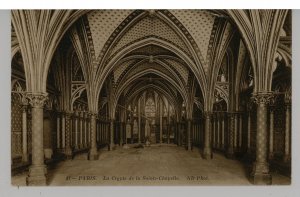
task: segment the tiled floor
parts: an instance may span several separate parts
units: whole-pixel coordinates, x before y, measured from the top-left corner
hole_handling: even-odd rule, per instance
[[[48,172],[49,185],[61,186],[68,185],[251,185],[247,177],[247,173],[243,164],[238,161],[226,159],[222,154],[214,154],[213,160],[205,160],[201,158],[199,150],[195,149],[190,152],[181,147],[173,146],[162,146],[154,146],[136,149],[134,148],[124,149],[120,147],[113,151],[100,150],[99,155],[99,160],[95,161],[87,161],[87,154],[78,155],[75,159],[59,163],[55,169]],[[273,184],[289,184],[291,180],[283,175],[273,174]],[[24,174],[12,177],[12,185],[25,185],[26,172]]]

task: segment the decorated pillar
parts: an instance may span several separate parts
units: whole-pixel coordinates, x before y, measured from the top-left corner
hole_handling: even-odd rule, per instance
[[[97,114],[92,112],[93,113],[90,113],[91,120],[90,121],[90,125],[91,141],[89,154],[88,156],[89,160],[96,160],[98,159],[98,155],[96,139],[96,118]]]
[[[84,147],[85,149],[88,145],[87,138],[87,119],[88,121],[87,117],[87,113],[85,111],[84,113],[84,120],[83,118],[84,122],[84,129],[83,127],[84,133]]]
[[[61,137],[62,135],[61,143],[62,141],[61,147],[64,151],[66,143],[66,125],[65,112],[62,112],[61,115]]]
[[[191,139],[192,141],[191,136],[192,122],[192,121],[193,120],[189,119],[187,121],[187,137],[188,149],[190,152],[192,148],[192,144]]]
[[[228,147],[226,156],[231,159],[235,158],[234,157],[234,138],[235,122],[235,114],[233,113],[228,113]]]
[[[243,117],[242,119],[242,114],[239,114],[239,139],[238,146],[241,151],[242,148],[242,121]]]
[[[162,129],[163,124],[162,126],[163,122],[162,121],[163,109],[162,102],[163,101],[159,100],[160,101],[159,104],[159,111],[160,109],[159,114],[160,128],[160,145],[163,141],[162,142],[163,138],[162,140],[163,131],[162,133],[163,127]]]
[[[111,119],[110,124],[110,138],[109,151],[113,150],[114,146],[114,119]]]
[[[257,104],[257,122],[256,143],[256,160],[254,164],[252,174],[251,172],[251,177],[253,180],[254,184],[271,184],[272,182],[272,178],[269,171],[269,165],[267,159],[267,146],[268,142],[267,135],[268,134],[267,129],[267,106],[269,102],[272,97],[273,96],[269,93],[259,92],[261,93],[256,94],[253,96],[254,100]]]
[[[78,129],[78,117],[79,115],[77,111],[76,110],[74,118],[73,121],[74,119],[75,134],[75,149],[78,149],[78,132],[79,134]]]
[[[212,158],[211,143],[210,137],[211,133],[210,128],[211,130],[211,125],[209,124],[211,124],[210,120],[211,116],[211,112],[204,112],[205,120],[205,132],[204,139],[205,137],[204,142],[204,148],[203,155],[204,159],[210,159]]]
[[[83,111],[79,112],[79,147],[80,149],[83,148],[83,112],[81,112]]]
[[[274,106],[270,106],[269,108],[270,116],[270,125],[269,129],[270,127],[269,136],[269,159],[273,159],[274,153]]]
[[[221,115],[217,114],[217,148],[219,149],[221,147],[220,138],[220,129],[221,131],[220,124],[220,116]]]
[[[123,144],[123,137],[124,127],[124,123],[122,122],[120,122],[120,146],[124,145]]]
[[[28,185],[46,185],[46,177],[47,171],[46,166],[44,163],[44,157],[43,134],[43,109],[45,102],[48,97],[47,98],[47,93],[29,93],[25,96],[27,97],[32,108],[32,159],[32,163],[29,169],[29,173],[26,179],[27,186]]]
[[[26,100],[26,102],[23,102],[22,113],[22,161],[24,162],[28,162],[28,153],[27,136],[28,134],[27,129],[27,112],[28,104],[27,100],[25,99],[23,100]]]
[[[248,114],[248,118],[247,133],[247,153],[249,153],[250,155],[251,151],[251,111],[249,110]]]
[[[236,151],[238,143],[238,130],[237,132],[238,128],[238,114],[236,113],[234,113],[234,151]]]
[[[222,137],[221,148],[224,149],[225,147],[225,113],[221,115],[223,116],[221,117],[222,119]]]
[[[57,122],[56,133],[56,137],[57,143],[56,141],[57,149],[59,149],[61,148],[61,124],[60,113],[57,113]]]
[[[290,115],[291,113],[291,96],[290,94],[286,94],[285,97],[285,143],[284,160],[285,162],[289,162],[291,158],[290,149],[290,139],[291,121]]]
[[[64,152],[67,158],[67,159],[71,159],[72,157],[72,150],[71,146],[72,134],[72,123],[74,120],[74,118],[72,122],[72,114],[69,112],[65,112],[64,115],[65,125],[64,123],[65,127],[65,147]]]

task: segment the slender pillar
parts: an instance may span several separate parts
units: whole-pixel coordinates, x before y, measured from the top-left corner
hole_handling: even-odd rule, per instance
[[[241,151],[242,148],[242,114],[239,114],[239,139],[238,146]]]
[[[177,127],[178,139],[178,143],[177,141],[178,146],[181,146],[181,126],[179,122],[177,122]]]
[[[212,146],[214,148],[216,148],[216,117],[214,113],[212,120],[213,127],[213,131],[212,135],[213,133],[212,138],[213,143]]]
[[[247,153],[250,154],[251,152],[251,111],[249,111],[248,114],[248,123],[247,127],[248,125],[247,132]]]
[[[220,116],[218,113],[217,118],[217,148],[219,149],[221,145],[220,140],[220,128],[221,130],[220,125]]]
[[[163,109],[162,102],[160,99],[159,106],[159,110],[160,110],[159,114],[160,118],[159,116],[160,120],[159,118],[160,122],[160,143],[161,145],[163,141],[162,140],[162,134],[163,136],[162,127],[162,117]]]
[[[57,132],[56,133],[57,141],[56,146],[57,144],[57,149],[60,149],[61,145],[60,147],[61,143],[61,120],[60,122],[61,118],[60,120],[60,115],[58,112],[57,117],[57,128],[56,126]]]
[[[235,115],[234,113],[230,113],[228,114],[228,118],[229,122],[228,120],[229,125],[228,130],[228,145],[227,154],[226,156],[231,159],[235,158],[234,157],[234,138],[235,122]]]
[[[96,115],[98,114],[91,112],[93,113],[90,113],[91,120],[90,124],[91,142],[90,149],[88,157],[89,157],[89,160],[96,160],[98,159],[98,155],[96,139]]]
[[[88,121],[86,111],[84,114],[84,146],[85,148],[88,147],[87,136],[87,119]]]
[[[28,185],[46,185],[46,177],[47,171],[46,166],[44,163],[44,158],[43,135],[43,109],[45,102],[47,98],[47,93],[30,93],[25,96],[29,99],[29,104],[31,105],[32,109],[32,159],[32,163],[29,169],[29,173],[26,179],[27,186]]]
[[[74,124],[75,128],[75,149],[78,149],[78,132],[79,134],[78,129],[78,113],[76,110],[74,118],[74,122],[75,126]]]
[[[223,114],[222,119],[222,143],[221,146],[223,150],[225,147],[225,114]]]
[[[192,122],[192,121],[193,120],[189,119],[187,121],[187,139],[188,145],[188,149],[190,152],[192,148],[191,137]]]
[[[122,122],[120,122],[120,146],[124,145],[123,144],[123,135],[124,127],[124,123]]]
[[[83,148],[83,112],[81,112],[83,111],[79,112],[79,147],[80,149]]]
[[[211,114],[210,112],[206,112],[204,113],[205,119],[205,133],[204,138],[205,136],[204,143],[204,148],[203,155],[204,159],[211,159],[212,157],[211,145],[210,134],[210,123],[211,125],[210,118]]]
[[[274,142],[274,108],[272,107],[270,107],[270,125],[269,129],[270,127],[269,136],[269,159],[273,159],[274,153],[274,144],[273,146]]]
[[[234,116],[234,151],[236,151],[238,142],[238,131],[237,133],[238,127],[238,119],[237,118],[238,114],[235,113]]]
[[[141,106],[141,102],[140,104],[141,100],[139,98],[138,103],[138,143],[141,143],[141,108],[140,110]]]
[[[72,157],[71,141],[72,139],[72,122],[73,122],[71,118],[72,113],[67,112],[65,114],[64,112],[65,128],[65,147],[64,151],[67,159],[71,159]]]
[[[90,115],[91,114],[87,113],[88,118],[87,123],[87,129],[88,135],[87,133],[88,139],[88,147],[91,147],[91,126],[90,121],[91,123],[90,119]]]
[[[111,119],[110,124],[110,140],[109,151],[113,150],[114,146],[114,119]]]
[[[133,125],[134,125],[132,121],[131,126],[131,143],[132,145],[134,141],[133,136]]]
[[[62,133],[61,134],[62,138],[61,143],[62,141],[61,147],[64,151],[66,142],[65,138],[66,140],[66,136],[65,123],[66,123],[65,116],[65,112],[62,112],[61,115],[61,128],[62,126],[61,131]]]
[[[290,120],[291,107],[290,103],[286,103],[285,111],[286,115],[285,126],[285,147],[284,160],[285,162],[289,162],[291,157],[290,152],[290,127],[291,129]]]
[[[28,135],[27,130],[27,104],[25,105],[23,105],[22,118],[22,161],[24,162],[28,162],[28,156],[27,135]]]
[[[267,140],[268,142],[267,135],[267,104],[269,103],[271,96],[271,94],[267,93],[259,93],[255,95],[254,96],[254,100],[257,104],[257,122],[256,143],[256,160],[253,166],[253,170],[251,174],[251,178],[253,179],[253,183],[256,184],[271,184],[272,182],[272,177],[269,172],[269,165],[267,161]]]

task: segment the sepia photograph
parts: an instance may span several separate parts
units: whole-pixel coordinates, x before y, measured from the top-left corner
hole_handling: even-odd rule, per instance
[[[23,186],[242,186],[265,185],[288,185],[292,184],[292,67],[292,9],[271,9],[267,10],[245,9],[155,9],[45,10],[11,10],[11,106],[10,139],[6,139],[11,147],[11,183],[12,187]]]

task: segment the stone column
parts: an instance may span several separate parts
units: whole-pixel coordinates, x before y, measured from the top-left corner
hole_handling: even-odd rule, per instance
[[[205,120],[205,133],[204,146],[203,155],[204,159],[211,159],[212,157],[211,144],[210,135],[210,131],[211,133],[210,129],[211,125],[210,127],[211,121],[210,123],[211,113],[209,112],[204,112]]]
[[[219,149],[221,147],[220,138],[220,128],[221,130],[220,125],[220,116],[221,115],[217,114],[217,148]]]
[[[215,141],[216,137],[216,118],[215,114],[213,114],[212,121],[212,128],[213,126],[212,131],[212,147],[215,148],[216,146],[216,139]]]
[[[79,147],[80,149],[83,148],[83,112],[81,112],[83,111],[79,112]]]
[[[98,155],[96,139],[96,118],[97,114],[92,112],[93,113],[90,113],[91,120],[90,121],[90,130],[91,138],[90,149],[88,157],[89,160],[96,160],[98,159]]]
[[[124,127],[124,123],[122,122],[120,122],[120,146],[124,145],[123,144],[123,135]]]
[[[247,132],[247,153],[250,154],[251,152],[251,111],[249,111],[248,114],[248,123],[247,127],[248,125]]]
[[[222,143],[221,146],[223,150],[225,147],[225,112],[222,117]]]
[[[238,143],[237,144],[238,140],[238,130],[237,132],[238,126],[238,119],[237,118],[238,114],[236,112],[234,115],[234,151],[236,151]]]
[[[178,146],[181,146],[181,129],[180,124],[181,123],[177,122],[177,142]]]
[[[285,147],[284,158],[284,162],[289,162],[291,158],[290,151],[290,131],[291,125],[290,120],[291,106],[290,102],[286,102],[285,111],[286,115],[285,126]]]
[[[87,115],[85,111],[84,114],[84,147],[85,149],[88,145],[87,138]]]
[[[111,119],[110,124],[110,140],[109,151],[113,150],[114,146],[114,119]]]
[[[269,139],[269,159],[273,159],[274,153],[274,110],[273,106],[270,106],[269,110],[270,112],[270,124]]]
[[[43,135],[43,109],[45,102],[47,98],[47,93],[29,93],[25,96],[29,99],[29,104],[31,105],[32,109],[32,163],[29,169],[29,173],[26,179],[27,186],[28,185],[46,185],[46,177],[47,171],[46,167],[44,163],[44,158]]]
[[[75,130],[75,149],[78,149],[78,116],[79,116],[77,111],[76,110],[74,118],[74,122],[75,126],[74,124]]]
[[[23,104],[22,115],[22,161],[24,162],[28,162],[28,156],[27,135],[28,135],[27,130],[27,108],[28,104]]]
[[[239,141],[238,145],[240,150],[242,149],[242,114],[239,114]]]
[[[64,112],[65,126],[65,147],[64,151],[67,159],[71,159],[72,157],[72,152],[71,145],[72,135],[71,135],[73,127],[72,129],[72,120],[71,118],[72,114],[67,112],[65,114]]]
[[[61,148],[60,144],[61,146],[61,126],[60,115],[61,114],[57,113],[57,128],[56,126],[57,134],[56,132],[57,140],[57,144],[56,142],[57,146],[57,149],[60,149]]]
[[[163,135],[162,128],[162,124],[163,124],[162,120],[162,116],[163,110],[162,102],[160,99],[159,106],[159,116],[160,120],[159,118],[160,122],[160,143],[161,145],[163,141],[162,140],[162,133]]]
[[[131,126],[131,143],[132,145],[134,141],[133,140],[133,125],[134,125],[132,121]]]
[[[187,139],[188,145],[188,149],[190,152],[192,148],[191,137],[191,133],[192,121],[193,120],[189,119],[187,121]]]
[[[90,121],[90,115],[91,114],[87,113],[87,118],[88,116],[87,123],[87,129],[88,135],[87,133],[88,141],[88,147],[91,147],[91,128],[90,124],[91,126]]]
[[[229,113],[228,116],[228,147],[226,156],[231,159],[235,158],[234,157],[234,138],[235,122],[235,114],[233,113]]]
[[[61,115],[61,132],[62,132],[61,134],[62,138],[61,143],[62,141],[61,147],[64,151],[66,142],[66,137],[65,122],[66,124],[65,116],[65,112],[62,112]]]
[[[262,92],[255,95],[254,96],[254,100],[257,104],[257,123],[256,144],[256,161],[255,161],[251,175],[254,184],[271,184],[272,182],[272,178],[269,172],[269,165],[267,161],[267,109],[267,105],[269,102],[271,98],[271,94],[269,93],[264,93]]]

